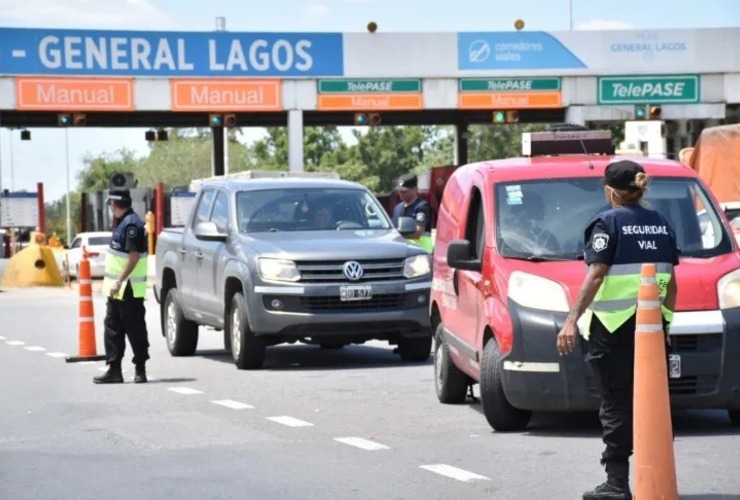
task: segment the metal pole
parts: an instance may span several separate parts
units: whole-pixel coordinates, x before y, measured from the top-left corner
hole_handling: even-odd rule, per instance
[[[2,135],[3,131],[1,127],[0,129],[0,193],[2,193],[3,184],[2,183]]]
[[[10,143],[9,141],[10,147],[10,191],[14,193],[14,160],[13,141],[13,137],[12,130],[10,130]]]
[[[573,0],[569,0],[569,23],[570,31],[574,30],[573,29]]]
[[[70,178],[69,153],[68,128],[65,127],[65,146],[66,168],[66,192],[67,190],[66,199],[66,229],[67,235],[66,244],[70,246],[71,240],[71,207]]]
[[[230,129],[228,127],[224,127],[224,174],[228,175],[230,173],[229,158],[229,133]]]

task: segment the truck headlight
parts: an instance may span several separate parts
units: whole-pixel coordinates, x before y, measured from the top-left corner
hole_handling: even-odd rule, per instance
[[[408,279],[415,278],[430,274],[431,270],[431,260],[429,254],[422,254],[406,258],[404,264],[403,276]]]
[[[569,307],[568,300],[565,289],[557,282],[542,277],[519,271],[515,271],[510,275],[508,286],[508,290],[509,298],[523,306],[535,309],[556,312],[569,312]]]
[[[289,260],[285,260],[268,258],[259,258],[258,265],[260,275],[263,280],[272,281],[287,281],[294,282],[299,280],[301,276],[294,262]]]
[[[740,306],[740,268],[725,275],[719,279],[717,286],[718,300],[720,309],[727,309]]]

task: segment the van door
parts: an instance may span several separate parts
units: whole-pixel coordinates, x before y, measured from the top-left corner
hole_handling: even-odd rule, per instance
[[[482,347],[477,344],[477,340],[480,336],[479,327],[480,323],[479,316],[483,310],[481,289],[483,276],[480,271],[457,270],[457,286],[458,290],[457,305],[458,314],[451,332],[467,345],[466,353],[472,362],[470,364],[477,372],[479,368],[475,354]],[[480,190],[474,186],[471,192],[470,201],[465,222],[465,231],[464,238],[470,242],[471,258],[482,260],[485,246],[485,218],[483,201]]]

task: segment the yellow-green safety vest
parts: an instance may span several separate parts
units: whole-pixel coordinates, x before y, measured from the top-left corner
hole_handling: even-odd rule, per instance
[[[108,248],[106,257],[104,277],[101,292],[104,296],[109,297],[112,288],[125,268],[129,257],[128,253]],[[140,253],[138,261],[136,265],[125,282],[123,283],[119,292],[114,298],[119,300],[123,300],[123,296],[127,286],[132,286],[133,297],[138,298],[144,298],[146,294],[148,266],[148,257],[147,253]]]
[[[642,263],[613,264],[609,270],[595,296],[593,301],[578,322],[580,333],[585,339],[589,339],[591,321],[593,314],[599,319],[608,331],[612,333],[636,313],[638,294],[641,278]],[[671,278],[673,270],[673,265],[669,263],[656,263],[656,280],[658,284],[662,314],[669,325],[673,318],[673,312],[663,304],[667,293],[667,285]]]
[[[431,254],[433,252],[434,244],[434,239],[431,233],[425,232],[421,237],[417,238],[408,238],[409,241],[421,247],[429,253]]]

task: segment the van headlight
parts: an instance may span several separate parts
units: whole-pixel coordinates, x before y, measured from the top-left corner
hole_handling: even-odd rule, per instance
[[[515,271],[510,275],[508,286],[508,291],[509,297],[515,302],[525,307],[541,310],[556,312],[569,312],[568,298],[565,290],[559,283],[542,277],[519,271]]]
[[[409,257],[405,259],[403,274],[404,278],[410,279],[420,277],[431,273],[431,257],[427,254],[421,254],[415,256]]]
[[[286,281],[293,282],[298,281],[301,277],[300,273],[293,261],[287,260],[268,258],[259,258],[258,263],[258,267],[259,273],[262,279],[268,281]]]
[[[725,275],[719,279],[717,286],[718,300],[720,309],[728,309],[740,306],[740,268]]]

